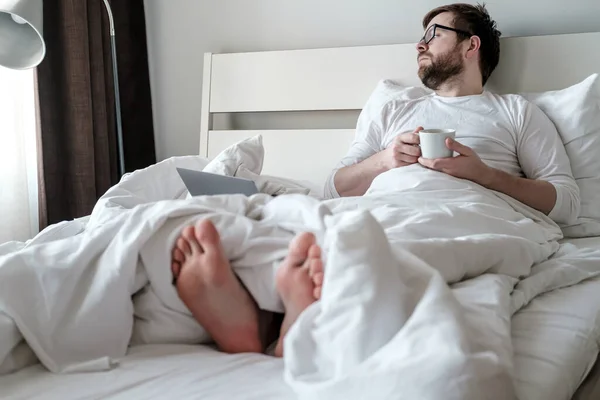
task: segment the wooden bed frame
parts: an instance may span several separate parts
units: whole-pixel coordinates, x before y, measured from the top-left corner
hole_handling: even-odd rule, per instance
[[[354,136],[354,129],[223,130],[213,130],[213,115],[221,113],[253,113],[303,111],[335,111],[360,110],[379,81],[383,79],[392,79],[406,86],[419,86],[415,44],[392,45],[226,54],[205,54],[199,155],[212,158],[227,146],[248,137],[262,133],[265,150],[265,161],[262,173],[309,181],[321,186],[332,169],[345,154]],[[600,42],[600,32],[593,33],[507,38],[501,40],[501,61],[487,86],[490,90],[504,93],[533,92],[560,89],[578,82],[595,72],[600,72],[600,52],[593,51]]]

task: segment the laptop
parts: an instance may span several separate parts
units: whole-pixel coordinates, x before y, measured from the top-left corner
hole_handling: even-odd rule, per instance
[[[259,193],[256,184],[251,180],[235,177],[221,175],[181,168],[177,168],[178,173],[192,197],[193,196],[233,194],[242,194],[249,196]]]

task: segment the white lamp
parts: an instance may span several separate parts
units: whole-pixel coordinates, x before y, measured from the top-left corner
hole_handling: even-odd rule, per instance
[[[26,69],[36,67],[44,58],[46,49],[42,34],[42,0],[0,0],[0,65],[13,69]]]
[[[42,0],[0,0],[0,66],[19,70],[37,67],[43,61],[46,51],[42,28],[43,18],[43,7]],[[103,0],[109,17],[112,54],[112,63],[114,82],[115,105],[117,129],[117,143],[119,155],[119,171],[121,176],[125,173],[122,126],[117,66],[115,32],[113,14],[108,0]]]

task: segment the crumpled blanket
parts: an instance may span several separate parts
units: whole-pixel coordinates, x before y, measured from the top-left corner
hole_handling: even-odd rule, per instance
[[[465,181],[414,166],[381,174],[364,197],[323,201],[305,194],[309,190],[267,180],[259,187],[266,192],[250,197],[236,195],[189,198],[174,166],[261,179],[262,145],[259,137],[234,145],[204,167],[198,157],[171,159],[130,175],[101,198],[87,221],[59,224],[28,243],[5,250],[0,259],[0,372],[11,372],[37,359],[53,372],[62,373],[118,369],[118,359],[125,355],[129,346],[144,343],[203,343],[211,340],[178,297],[171,282],[170,251],[182,228],[207,217],[213,221],[221,235],[224,249],[234,269],[261,309],[283,313],[284,307],[274,287],[274,275],[291,239],[301,231],[313,231],[324,251],[325,279],[321,300],[314,303],[298,318],[285,341],[285,379],[301,398],[365,398],[480,399],[483,392],[490,399],[514,398],[510,320],[512,314],[543,292],[574,284],[600,274],[600,252],[559,248],[560,228],[544,215],[510,198]]]

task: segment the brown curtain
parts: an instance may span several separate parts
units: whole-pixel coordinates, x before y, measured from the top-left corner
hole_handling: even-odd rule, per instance
[[[54,223],[87,215],[91,212],[97,199],[119,180],[115,108],[110,40],[109,20],[102,0],[44,0],[44,37],[47,48],[46,57],[37,70],[37,79],[39,102],[39,135],[38,140],[40,195],[40,228]],[[115,23],[119,82],[126,172],[143,168],[155,162],[155,153],[143,0],[120,0],[111,2]]]

